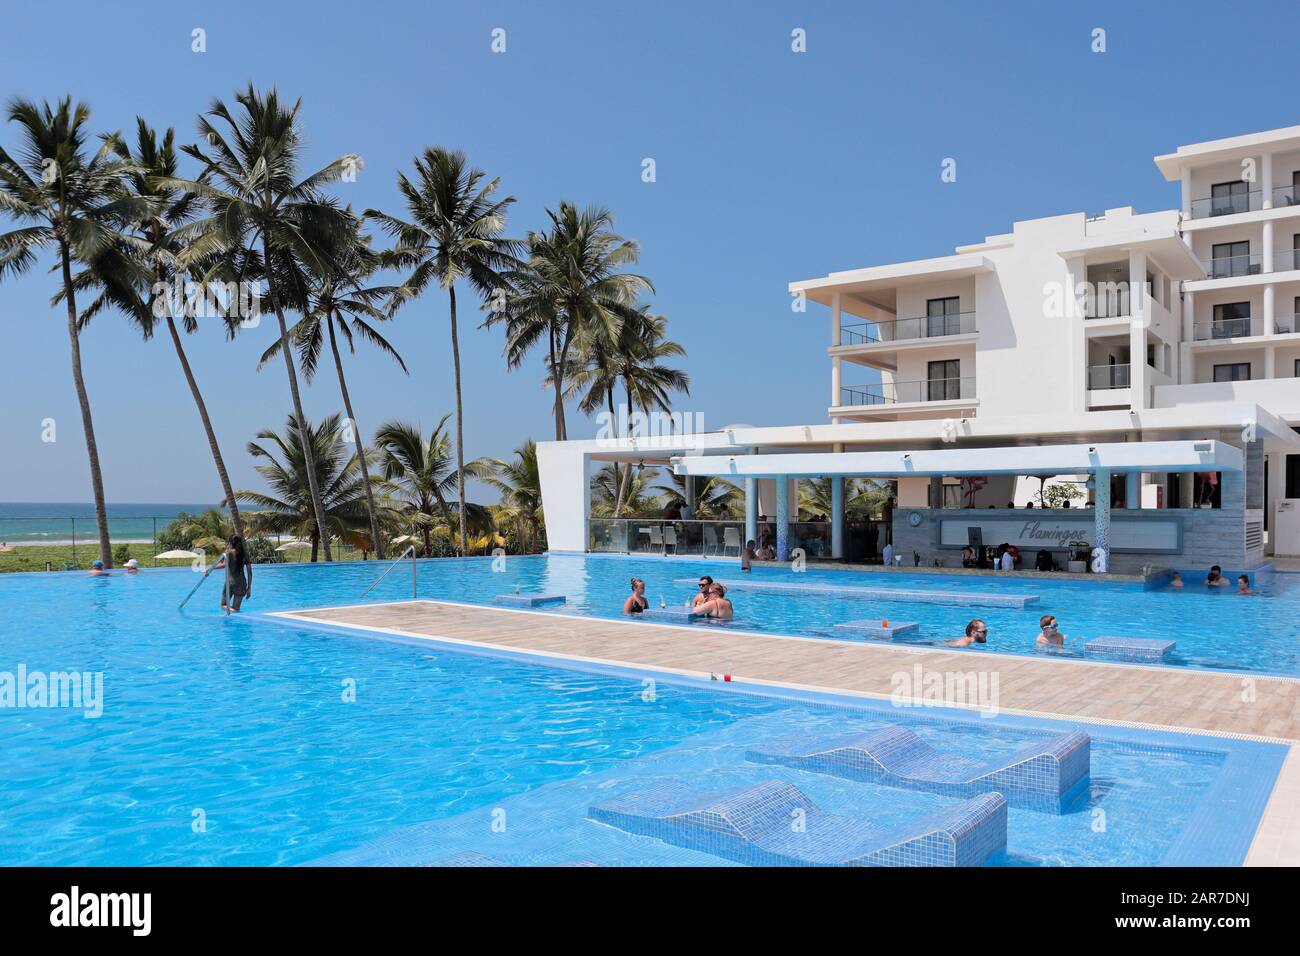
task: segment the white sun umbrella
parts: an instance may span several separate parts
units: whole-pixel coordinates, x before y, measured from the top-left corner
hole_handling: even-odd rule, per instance
[[[291,540],[275,548],[277,552],[284,552],[298,550],[310,549],[312,545],[311,541],[297,540]]]
[[[391,544],[402,544],[416,540],[413,535],[402,535],[392,539]]]
[[[198,553],[193,551],[180,549],[175,549],[154,555],[156,559],[192,559],[200,557]]]

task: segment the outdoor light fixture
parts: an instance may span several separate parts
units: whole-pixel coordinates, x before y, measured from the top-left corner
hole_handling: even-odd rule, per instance
[[[1094,446],[1089,446],[1088,451],[1088,453],[1092,454],[1096,452],[1096,447]]]
[[[1198,453],[1202,453],[1202,454],[1211,452],[1213,448],[1212,442],[1205,441],[1203,442],[1198,442],[1194,443],[1193,450]]]

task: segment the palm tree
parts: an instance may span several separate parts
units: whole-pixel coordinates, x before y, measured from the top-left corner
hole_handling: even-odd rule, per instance
[[[621,323],[636,316],[635,301],[642,292],[654,290],[647,278],[621,270],[639,259],[638,245],[613,233],[613,215],[601,206],[578,210],[572,203],[562,202],[557,211],[546,210],[552,226],[548,231],[527,233],[528,261],[509,274],[510,288],[503,308],[489,316],[487,324],[506,322],[506,354],[510,368],[518,367],[536,344],[547,342],[547,378],[554,391],[555,440],[567,440],[564,406],[568,377],[581,363],[574,344],[579,341],[616,340]]]
[[[292,400],[292,422],[306,422],[285,321],[285,308],[305,309],[306,272],[321,274],[338,267],[335,250],[348,239],[348,216],[320,193],[321,188],[359,167],[360,159],[348,154],[306,177],[298,179],[302,134],[299,118],[301,99],[286,109],[275,90],[260,95],[251,85],[234,97],[242,112],[237,119],[219,99],[198,120],[198,130],[212,156],[195,144],[182,149],[205,165],[200,180],[163,178],[160,183],[197,194],[211,207],[211,215],[181,229],[178,237],[195,241],[197,254],[220,253],[224,270],[232,270],[240,280],[263,278],[276,321]],[[326,561],[332,560],[323,501],[311,441],[299,442],[307,458],[310,501]]]
[[[232,516],[228,516],[217,508],[211,508],[196,516],[183,516],[185,520],[178,522],[179,526],[176,530],[190,540],[190,547],[196,547],[208,552],[218,554],[226,549],[230,536],[235,533],[242,536],[243,532],[236,529],[233,523]]]
[[[425,557],[432,556],[432,533],[440,519],[449,532],[458,528],[467,530],[455,520],[446,499],[457,484],[459,470],[453,466],[449,437],[444,430],[449,414],[443,416],[426,440],[417,426],[399,421],[390,421],[381,426],[375,435],[375,445],[380,450],[384,477],[391,485],[400,511],[422,536]],[[463,473],[485,480],[493,475],[494,462],[480,458],[465,464]]]
[[[650,516],[662,512],[662,502],[659,497],[650,493],[650,476],[643,468],[636,466],[626,484],[622,506],[623,515],[637,517]],[[616,464],[611,462],[601,467],[591,478],[591,515],[601,517],[613,517],[621,476]]]
[[[464,153],[433,146],[414,160],[416,183],[399,172],[397,185],[406,202],[409,222],[371,208],[365,215],[378,221],[396,241],[395,261],[412,269],[393,304],[419,295],[434,281],[448,292],[455,395],[456,490],[459,512],[465,514],[462,383],[457,317],[456,283],[463,279],[485,299],[501,292],[505,284],[500,272],[515,266],[512,241],[503,238],[508,207],[515,202],[514,197],[495,198],[500,178],[484,183],[486,173],[470,165]],[[459,548],[463,555],[467,547],[466,528],[460,527]]]
[[[142,118],[138,118],[135,151],[122,139],[113,137],[111,143],[116,154],[136,170],[126,177],[130,191],[150,203],[146,216],[130,225],[129,234],[103,251],[88,268],[74,279],[75,288],[100,288],[99,294],[81,314],[81,326],[105,306],[116,306],[147,341],[152,338],[157,318],[164,317],[175,352],[201,419],[235,534],[244,535],[242,518],[203,395],[194,375],[176,325],[176,305],[183,299],[177,293],[187,278],[191,247],[177,239],[175,230],[194,218],[200,211],[196,195],[163,184],[176,175],[177,157],[174,147],[174,130],[168,128],[160,145],[155,131]],[[179,309],[186,334],[192,334],[199,328],[194,308]]]
[[[289,416],[283,435],[268,429],[258,433],[257,439],[268,444],[250,442],[246,448],[254,458],[266,460],[255,468],[271,488],[270,494],[244,490],[235,492],[240,500],[255,505],[261,510],[249,521],[259,533],[291,534],[311,540],[311,561],[317,561],[318,547],[325,543],[319,531],[342,538],[367,527],[366,499],[357,456],[350,450],[344,437],[339,414],[333,413],[316,425]],[[314,484],[320,491],[325,520],[319,522],[310,489]],[[311,479],[308,469],[315,468],[315,477]]]
[[[355,338],[360,337],[391,357],[405,373],[409,373],[400,354],[367,320],[384,321],[391,316],[375,307],[375,303],[393,295],[393,288],[386,286],[362,287],[363,283],[383,265],[383,257],[369,246],[369,237],[360,233],[361,220],[351,216],[348,240],[336,252],[338,267],[317,275],[309,275],[308,302],[303,318],[290,329],[290,335],[297,346],[304,376],[310,384],[316,372],[324,338],[328,341],[363,480],[370,526],[370,540],[379,560],[384,558],[383,541],[360,428],[351,401],[338,343],[339,336],[345,340],[350,352],[355,353]],[[262,355],[258,369],[280,351],[281,342],[277,340]]]
[[[671,411],[671,392],[679,391],[689,394],[689,375],[662,363],[664,359],[686,355],[685,350],[679,343],[666,339],[667,319],[651,312],[649,305],[643,303],[636,306],[633,314],[620,324],[617,336],[610,341],[598,329],[593,337],[576,344],[585,358],[585,366],[571,374],[570,393],[585,392],[578,407],[583,413],[592,414],[605,404],[617,434],[619,417],[615,409],[614,395],[621,382],[628,416],[639,407],[644,412]],[[623,489],[630,478],[633,465],[629,462],[622,470],[614,516],[620,516]]]
[[[483,480],[501,492],[502,517],[515,523],[521,553],[531,553],[536,550],[543,513],[536,445],[533,439],[529,439],[515,450],[515,458],[508,462],[495,462],[495,473]]]
[[[149,203],[128,193],[123,181],[135,168],[115,155],[109,138],[93,156],[86,153],[86,126],[90,113],[88,106],[63,98],[53,107],[15,98],[8,107],[8,121],[19,124],[22,147],[19,159],[0,148],[0,210],[23,225],[0,236],[0,276],[25,273],[38,260],[41,250],[54,250],[63,281],[55,301],[65,303],[73,376],[86,444],[99,539],[100,559],[110,568],[112,560],[102,475],[90,404],[82,369],[78,316],[71,263],[89,263],[119,239],[119,229],[144,215]]]
[[[731,519],[743,516],[743,491],[731,482],[719,477],[696,479],[694,517],[698,519]],[[669,473],[670,485],[660,485],[663,492],[661,496],[665,508],[684,507],[687,500],[685,483],[686,476]]]
[[[849,519],[866,519],[878,511],[890,494],[889,486],[870,479],[857,479],[845,477],[844,481],[843,504],[845,517]],[[801,514],[811,517],[817,515],[831,516],[833,512],[833,493],[831,476],[799,481],[799,507]]]

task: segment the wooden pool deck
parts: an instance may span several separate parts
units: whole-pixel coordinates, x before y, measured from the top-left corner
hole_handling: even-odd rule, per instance
[[[1000,712],[1133,725],[1222,736],[1242,736],[1300,745],[1300,681],[1288,678],[1085,661],[768,635],[701,625],[690,626],[611,620],[420,600],[278,613],[280,617],[487,648],[707,678],[710,673],[730,673],[737,682],[891,699],[901,674],[971,674],[979,686],[998,688],[995,705]],[[1247,862],[1267,864],[1300,863],[1300,752],[1297,747],[1287,761]]]

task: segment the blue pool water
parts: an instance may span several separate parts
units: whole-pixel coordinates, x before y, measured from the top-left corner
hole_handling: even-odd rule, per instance
[[[0,671],[102,671],[105,704],[98,720],[68,709],[0,709],[0,864],[297,864],[313,862],[431,862],[468,849],[514,862],[717,863],[722,861],[589,823],[584,811],[600,798],[667,777],[718,785],[787,778],[828,811],[888,824],[946,805],[949,799],[747,763],[742,753],[779,732],[838,733],[902,722],[938,747],[969,758],[1005,754],[1062,725],[772,696],[725,685],[658,679],[649,695],[643,676],[464,654],[436,644],[411,645],[217,612],[215,581],[182,613],[174,609],[195,578],[181,569],[96,579],[77,575],[10,575],[0,580]],[[1150,865],[1166,862],[1241,862],[1280,761],[1280,746],[1094,728],[1092,789],[1062,817],[1011,810],[1006,865]],[[662,563],[666,580],[689,573],[677,562],[590,562],[574,558],[511,559],[498,575],[487,561],[445,561],[421,565],[421,596],[478,599],[520,586],[584,594],[597,605],[606,573],[620,579]],[[356,603],[376,565],[258,569],[250,611]],[[409,596],[410,581],[396,572],[369,597],[379,601]]]

